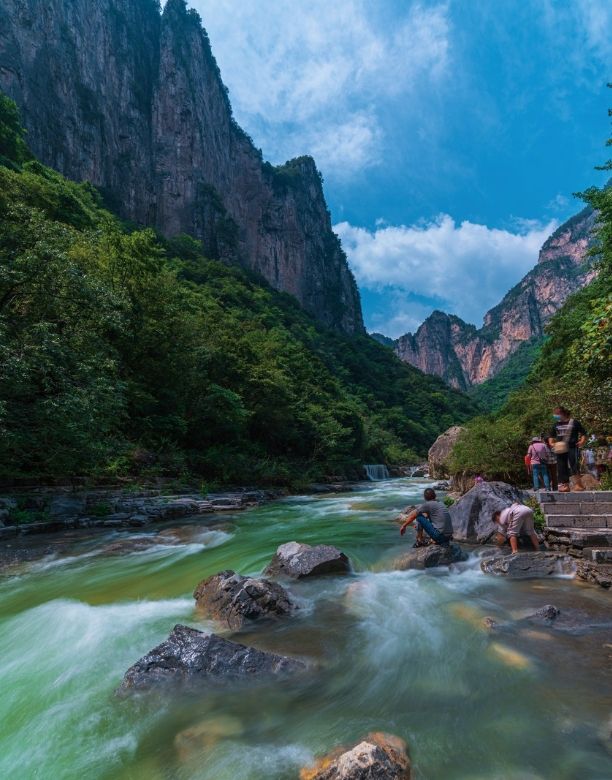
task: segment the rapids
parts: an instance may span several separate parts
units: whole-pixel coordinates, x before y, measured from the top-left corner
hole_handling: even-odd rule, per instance
[[[413,543],[412,529],[401,539],[393,519],[399,509],[417,501],[426,482],[407,479],[370,483],[350,494],[293,497],[231,516],[198,518],[138,532],[76,532],[30,543],[40,547],[39,557],[6,567],[0,581],[0,778],[118,778],[122,780],[289,780],[317,754],[377,729],[398,734],[409,742],[416,777],[440,780],[608,780],[612,775],[612,754],[605,734],[610,732],[612,628],[609,593],[563,579],[511,583],[481,574],[477,551],[456,568],[425,572],[393,572],[392,559]],[[292,540],[336,545],[351,557],[356,574],[289,584],[301,607],[297,618],[255,627],[234,636],[238,641],[314,660],[317,670],[301,679],[191,696],[153,696],[118,701],[112,694],[126,669],[181,622],[205,630],[214,626],[197,615],[191,593],[202,577],[230,567],[244,574],[259,574],[280,543]],[[484,615],[510,622],[549,602],[559,607],[567,621],[560,626],[521,628],[492,637],[481,628]]]

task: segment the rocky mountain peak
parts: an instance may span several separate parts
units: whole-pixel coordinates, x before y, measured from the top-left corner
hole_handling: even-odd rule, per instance
[[[436,310],[424,321],[415,334],[406,334],[395,341],[395,351],[402,360],[416,366],[426,373],[434,374],[441,377],[453,387],[463,390],[492,378],[506,363],[522,344],[543,336],[546,323],[571,294],[589,282],[596,275],[587,255],[596,215],[591,209],[586,208],[559,227],[542,246],[537,264],[520,282],[505,295],[501,302],[486,313],[480,330],[457,317]]]

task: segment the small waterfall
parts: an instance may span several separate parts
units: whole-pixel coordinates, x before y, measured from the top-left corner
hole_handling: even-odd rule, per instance
[[[373,481],[378,481],[383,480],[391,478],[390,477],[387,467],[383,464],[372,464],[368,465],[364,465],[364,469],[366,473],[368,480]]]

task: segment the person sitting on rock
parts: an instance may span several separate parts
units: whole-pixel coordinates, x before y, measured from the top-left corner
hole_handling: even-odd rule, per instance
[[[522,534],[528,535],[535,550],[539,550],[539,540],[535,532],[533,510],[529,507],[514,501],[509,507],[502,510],[495,511],[492,516],[492,521],[500,527],[503,534],[507,536],[513,553],[518,553],[518,537]]]
[[[437,500],[435,491],[428,487],[424,492],[424,502],[407,516],[400,529],[400,534],[404,535],[407,527],[416,521],[418,527],[415,547],[425,546],[428,542],[424,538],[426,534],[433,543],[446,546],[452,541],[452,523],[449,511],[443,503]]]

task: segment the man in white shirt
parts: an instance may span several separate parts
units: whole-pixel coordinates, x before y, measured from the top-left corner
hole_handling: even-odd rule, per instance
[[[492,516],[492,521],[500,526],[502,532],[508,537],[512,553],[518,553],[518,537],[521,533],[529,536],[535,551],[539,550],[539,540],[535,532],[533,516],[533,511],[529,506],[515,502],[508,507],[502,510],[495,511]]]

